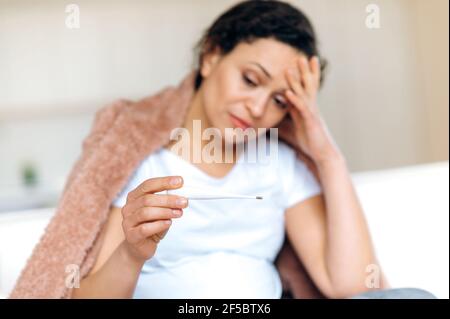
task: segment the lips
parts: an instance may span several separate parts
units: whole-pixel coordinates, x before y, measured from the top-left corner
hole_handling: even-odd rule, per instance
[[[242,119],[230,113],[230,117],[232,124],[236,127],[240,128],[244,130],[252,126],[250,124]]]

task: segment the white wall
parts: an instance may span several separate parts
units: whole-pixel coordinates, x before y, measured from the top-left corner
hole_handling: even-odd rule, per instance
[[[236,1],[217,0],[121,1],[73,1],[80,6],[81,29],[68,29],[64,26],[66,1],[36,0],[0,1],[0,188],[20,182],[19,166],[22,161],[29,158],[36,162],[42,179],[49,185],[60,185],[79,152],[82,138],[88,133],[94,111],[107,102],[120,97],[137,98],[150,94],[165,85],[177,83],[193,63],[192,48],[202,32],[217,15]],[[353,0],[299,0],[291,2],[299,5],[311,18],[319,34],[323,53],[330,61],[330,69],[320,98],[323,114],[353,171],[384,168],[448,159],[448,2],[444,0],[383,0],[375,1]],[[365,27],[366,7],[370,3],[377,3],[381,10],[381,28],[375,30]]]
[[[421,61],[420,77],[423,85],[423,97],[425,113],[429,132],[429,152],[431,160],[437,160],[448,157],[449,146],[448,133],[449,105],[449,23],[449,1],[437,0],[422,1],[416,0],[416,24],[418,40],[418,54]]]

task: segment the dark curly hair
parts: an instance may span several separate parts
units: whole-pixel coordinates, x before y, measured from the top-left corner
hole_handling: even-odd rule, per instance
[[[323,80],[323,73],[327,63],[320,55],[317,46],[317,39],[312,25],[306,16],[300,10],[285,2],[272,0],[251,0],[238,3],[221,15],[216,20],[206,31],[195,47],[198,58],[198,68],[196,76],[195,85],[196,91],[201,86],[202,80],[200,69],[204,55],[219,47],[221,53],[225,55],[233,50],[239,43],[244,42],[250,43],[260,38],[273,38],[281,42],[288,44],[303,53],[309,58],[313,56],[318,56],[320,61],[321,69],[321,76],[320,83],[322,86]]]

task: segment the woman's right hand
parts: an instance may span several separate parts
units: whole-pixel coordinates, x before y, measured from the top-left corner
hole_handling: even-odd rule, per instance
[[[180,188],[183,184],[183,179],[179,176],[169,176],[167,177],[152,178],[145,181],[128,194],[126,204],[121,210],[123,219],[122,226],[124,232],[125,238],[124,244],[128,253],[134,258],[140,262],[144,262],[153,256],[156,250],[157,245],[167,232],[171,224],[173,218],[178,218],[182,216],[183,212],[183,208],[187,207],[188,202],[186,198],[175,195],[154,194],[161,191]]]

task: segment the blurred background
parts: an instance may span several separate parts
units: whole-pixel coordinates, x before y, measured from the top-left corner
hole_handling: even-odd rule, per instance
[[[66,12],[66,7],[73,2],[50,0],[0,0],[0,211],[45,205],[56,200],[71,167],[79,154],[82,140],[88,133],[95,111],[107,103],[118,98],[138,99],[151,94],[166,85],[176,84],[193,65],[193,47],[204,29],[222,12],[237,1],[227,0],[104,1],[96,0],[82,0],[74,2],[79,8],[79,28],[68,28],[65,22],[72,11]],[[325,84],[320,97],[320,107],[332,133],[346,156],[352,171],[380,169],[448,160],[448,0],[393,0],[378,1],[350,0],[299,0],[290,2],[301,8],[312,20],[320,39],[322,53],[330,63]],[[379,7],[379,28],[369,28],[366,24],[368,5],[373,3]]]
[[[177,84],[194,64],[193,47],[203,32],[218,15],[238,1],[230,0],[151,0],[147,1],[131,0],[79,0],[75,1],[39,0],[0,0],[0,213],[55,206],[70,169],[80,154],[83,138],[89,133],[96,110],[118,98],[138,99],[153,94],[164,86]],[[289,2],[302,9],[310,18],[319,36],[321,53],[330,62],[324,86],[320,94],[320,108],[330,130],[346,157],[350,168],[359,184],[358,191],[368,194],[363,201],[372,215],[394,209],[403,212],[388,219],[388,223],[405,221],[413,212],[403,209],[410,198],[423,199],[422,206],[412,202],[408,209],[421,208],[414,217],[418,228],[425,216],[436,216],[425,232],[436,236],[433,246],[422,246],[424,252],[437,248],[438,260],[415,267],[438,267],[441,277],[435,279],[435,291],[448,298],[448,202],[449,34],[449,2],[445,0],[297,0]],[[73,10],[73,3],[79,10],[79,28],[69,28],[66,23]],[[371,220],[381,242],[386,232],[387,222]],[[375,27],[366,21],[371,14],[377,14],[379,25]],[[401,252],[392,250],[384,259],[399,257]],[[367,175],[378,176],[376,182],[365,183]],[[389,233],[398,239],[398,225]],[[24,261],[34,243],[20,256]],[[5,229],[13,229],[9,218],[4,224]],[[46,218],[40,225],[34,241],[46,223]],[[14,276],[5,275],[8,281],[11,288]],[[411,229],[411,236],[417,236],[420,229]],[[402,249],[408,246],[410,236],[406,238]],[[447,241],[440,248],[434,244]],[[409,247],[411,255],[415,254],[414,247]],[[392,247],[392,239],[384,245]],[[447,286],[438,286],[443,279]],[[414,192],[407,188],[416,185]],[[403,183],[395,184],[400,177]],[[377,188],[367,188],[369,184]]]

